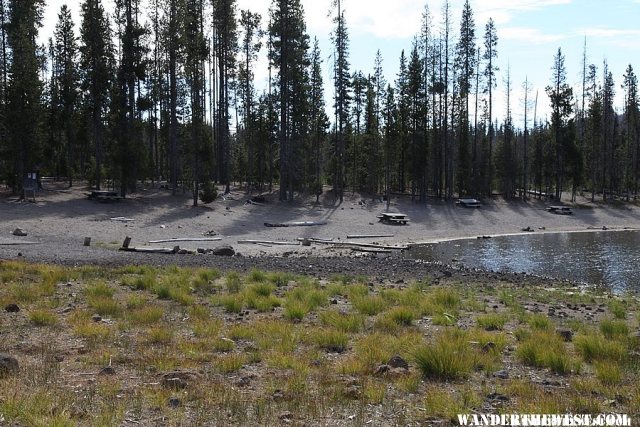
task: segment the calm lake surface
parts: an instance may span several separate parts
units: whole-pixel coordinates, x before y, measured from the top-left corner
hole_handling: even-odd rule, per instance
[[[505,272],[529,273],[556,278],[576,280],[580,282],[609,286],[614,292],[640,291],[640,231],[604,231],[595,232],[533,234],[446,242],[415,247],[410,252],[414,258],[451,263],[455,260],[468,267]]]

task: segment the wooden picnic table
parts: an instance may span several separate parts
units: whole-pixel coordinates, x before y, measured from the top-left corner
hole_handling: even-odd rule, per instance
[[[88,199],[92,200],[103,201],[114,201],[122,199],[118,192],[114,191],[106,190],[93,190],[87,195]]]
[[[383,212],[376,217],[382,222],[393,224],[401,224],[406,225],[409,221],[406,214],[400,213],[395,213]]]
[[[570,215],[573,213],[571,208],[566,206],[551,206],[547,207],[547,211],[548,211],[555,214],[562,215]]]
[[[481,202],[476,199],[460,199],[456,202],[464,207],[472,207],[476,208],[481,206]]]

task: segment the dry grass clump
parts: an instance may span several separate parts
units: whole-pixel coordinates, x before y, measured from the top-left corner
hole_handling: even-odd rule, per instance
[[[460,330],[448,330],[436,338],[435,342],[419,347],[414,354],[414,359],[417,365],[424,377],[442,380],[453,380],[467,377],[474,369],[476,358],[470,345],[467,334]]]
[[[547,368],[556,373],[562,375],[580,371],[580,364],[572,357],[567,352],[566,345],[556,333],[551,331],[537,330],[523,338],[518,347],[516,353],[519,359],[527,365],[542,368]]]

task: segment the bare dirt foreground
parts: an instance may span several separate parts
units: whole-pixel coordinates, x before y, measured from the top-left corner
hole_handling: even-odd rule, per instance
[[[35,202],[18,202],[7,195],[0,200],[0,259],[14,259],[19,255],[29,261],[72,265],[85,264],[122,265],[130,263],[160,265],[208,265],[242,270],[257,266],[268,269],[287,269],[305,273],[341,273],[346,268],[354,273],[387,277],[420,275],[423,268],[406,261],[370,263],[370,258],[387,257],[314,242],[311,246],[237,243],[244,240],[297,243],[300,238],[331,239],[335,242],[345,242],[348,235],[386,235],[393,236],[357,240],[357,242],[394,246],[459,238],[516,233],[529,226],[535,232],[574,231],[606,228],[611,229],[640,228],[640,208],[631,204],[615,207],[592,204],[582,198],[574,208],[574,215],[553,215],[544,210],[548,203],[538,201],[506,203],[500,200],[491,202],[479,209],[462,208],[452,203],[432,201],[425,205],[411,202],[409,197],[395,197],[389,211],[406,213],[410,220],[408,225],[390,225],[379,222],[376,216],[385,209],[385,203],[349,194],[342,204],[338,204],[327,193],[318,205],[313,198],[287,203],[277,202],[277,194],[266,195],[264,203],[248,204],[250,196],[242,192],[235,192],[210,204],[193,208],[187,195],[172,197],[169,191],[152,189],[142,190],[122,201],[103,203],[86,199],[87,190],[79,186],[69,190],[48,183]],[[126,236],[132,237],[131,246],[172,248],[176,245],[192,251],[207,250],[223,245],[230,245],[242,256],[225,259],[211,255],[155,255],[117,251]],[[296,221],[328,222],[322,226],[274,228],[265,226],[264,222],[283,223]],[[218,237],[220,241],[149,244],[153,239]],[[10,234],[17,228],[23,229],[28,236],[17,237]],[[83,246],[84,237],[91,237],[91,247]],[[21,242],[35,242],[30,245],[7,245]]]

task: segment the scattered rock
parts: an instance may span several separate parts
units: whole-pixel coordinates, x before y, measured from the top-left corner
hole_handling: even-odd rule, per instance
[[[5,376],[14,374],[19,371],[19,364],[17,359],[7,354],[0,353],[0,378]]]
[[[449,278],[453,276],[451,275],[453,275],[451,271],[445,270],[446,271],[442,271],[443,276]]]
[[[222,245],[215,248],[211,251],[212,254],[218,256],[231,256],[235,255],[235,252],[234,248],[229,245]]]
[[[559,329],[555,332],[566,342],[571,342],[573,337],[573,333],[571,330],[567,329]]]
[[[5,306],[5,311],[8,312],[12,313],[16,313],[20,311],[20,309],[18,305],[14,303],[12,303]]]
[[[345,388],[343,393],[345,397],[351,399],[355,399],[353,400],[360,398],[361,394],[360,388],[358,386],[354,385],[350,385]]]
[[[510,376],[509,375],[508,371],[504,370],[502,370],[495,372],[493,375],[494,377],[502,379],[509,379]]]
[[[245,387],[249,385],[250,385],[251,379],[253,377],[249,376],[242,376],[236,383],[236,385],[240,387]]]
[[[54,357],[54,360],[59,363],[64,361],[64,355],[60,354],[56,354]]]
[[[495,349],[496,348],[496,344],[490,341],[491,342],[487,342],[482,348],[482,352],[487,353],[490,351]]]
[[[333,305],[338,304],[337,298],[336,300],[335,298],[331,300],[331,304]]]
[[[115,370],[112,366],[108,366],[106,367],[105,367],[97,374],[103,376],[108,376],[115,375],[116,371]]]
[[[278,389],[277,389],[273,392],[272,397],[275,401],[282,400],[284,399],[284,394],[282,390]]]
[[[12,234],[15,236],[27,236],[27,232],[20,228],[16,228],[13,232]]]
[[[381,376],[385,374],[390,371],[391,367],[388,365],[385,364],[383,365],[378,366],[374,372],[374,375],[379,376]]]
[[[95,313],[92,317],[92,320],[97,323],[97,322],[101,322],[102,321],[102,317],[100,315],[96,314]]]
[[[186,371],[172,371],[164,374],[160,384],[165,388],[177,390],[186,388],[189,384],[191,382],[198,378],[198,374],[194,372]]]
[[[170,399],[169,397],[168,403],[170,407],[175,408],[179,407],[181,405],[181,401],[179,398],[175,397],[171,397]]]
[[[493,401],[499,401],[504,402],[509,401],[509,398],[506,396],[496,392],[491,392],[487,397],[488,400]]]
[[[408,364],[402,357],[398,355],[394,355],[388,362],[388,365],[393,368],[398,368],[409,369],[409,365]]]
[[[279,418],[281,421],[290,422],[293,416],[291,412],[287,411],[280,414]]]

